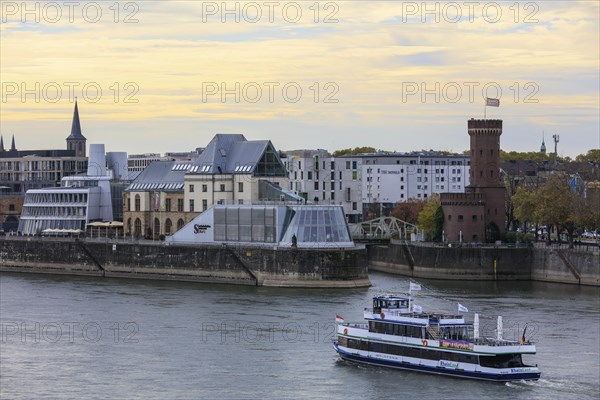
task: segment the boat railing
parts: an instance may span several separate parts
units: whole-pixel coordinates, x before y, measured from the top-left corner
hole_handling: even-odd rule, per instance
[[[508,340],[499,340],[495,338],[491,338],[483,337],[484,338],[473,339],[472,342],[477,345],[494,346],[504,346],[527,345],[531,345],[535,343],[531,340],[527,340],[522,343],[520,341]]]
[[[347,327],[363,329],[368,329],[368,324],[366,323],[343,323],[342,326],[347,326]]]

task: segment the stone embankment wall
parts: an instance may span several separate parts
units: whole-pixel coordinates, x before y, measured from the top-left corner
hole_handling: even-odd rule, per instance
[[[373,270],[415,277],[435,279],[480,280],[532,280],[600,286],[600,255],[598,251],[589,251],[547,248],[465,247],[457,247],[453,248],[411,244],[394,241],[386,246],[368,246],[369,267]]]
[[[369,286],[366,251],[362,249],[308,249],[214,246],[197,246],[167,245],[163,243],[78,241],[71,239],[31,238],[0,238],[0,271],[32,272],[154,279],[227,283],[264,286],[303,287],[360,287]]]

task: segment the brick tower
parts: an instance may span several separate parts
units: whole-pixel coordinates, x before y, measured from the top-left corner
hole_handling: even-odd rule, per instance
[[[505,189],[501,180],[499,167],[500,159],[500,137],[502,133],[502,120],[480,120],[470,119],[468,123],[468,133],[470,137],[470,184],[466,189],[466,193],[453,194],[447,193],[442,194],[441,199],[445,217],[444,230],[449,241],[482,242],[493,242],[499,239],[504,231],[505,223]]]

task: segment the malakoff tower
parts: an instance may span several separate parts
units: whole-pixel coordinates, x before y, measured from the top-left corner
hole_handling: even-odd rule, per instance
[[[500,239],[505,227],[505,189],[501,180],[499,165],[500,161],[500,137],[502,133],[502,120],[481,120],[469,119],[468,124],[468,133],[470,137],[470,185],[465,188],[466,193],[444,193],[440,196],[444,214],[444,230],[447,241],[480,242],[493,242]]]

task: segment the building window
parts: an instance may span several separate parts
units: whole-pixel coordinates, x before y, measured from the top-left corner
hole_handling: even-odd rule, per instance
[[[458,221],[461,222],[462,222],[464,218],[463,219],[463,215],[458,215]]]
[[[308,180],[312,180],[312,173],[313,172],[309,171],[306,173],[308,174],[307,178]]]
[[[194,212],[194,201],[195,200],[191,199],[189,201],[189,210],[190,212]]]
[[[472,215],[472,221],[475,222],[477,221],[477,215]]]
[[[220,184],[220,190],[221,192],[225,192],[225,184]]]
[[[168,217],[165,222],[165,233],[166,235],[170,235],[172,230],[172,222]]]
[[[194,192],[194,185],[191,185],[190,183],[189,188],[189,192]]]
[[[352,180],[357,180],[357,171],[352,171]]]
[[[137,194],[135,196],[135,211],[140,211],[141,207],[141,201],[140,196],[141,195]]]
[[[141,220],[138,218],[136,218],[134,225],[134,235],[135,237],[139,237],[141,236],[142,228]]]
[[[202,187],[202,192],[207,192],[207,186],[208,186],[207,184],[203,184]]]
[[[177,202],[178,203],[177,210],[179,212],[183,212],[184,210],[184,199],[178,199]]]
[[[314,183],[314,190],[319,190],[319,183],[320,182],[316,181]]]
[[[243,186],[243,182],[239,182],[238,185],[238,192],[243,192],[244,190]]]
[[[9,204],[9,211],[15,211],[15,205],[13,204]]]
[[[202,200],[202,205],[203,211],[206,211],[208,207],[207,200],[205,199]]]
[[[451,221],[452,219],[452,215],[448,215],[448,221]]]
[[[158,218],[155,218],[154,221],[154,233],[153,231],[154,236],[159,235],[160,235],[161,231],[160,233],[161,226],[160,228],[160,222]]]
[[[330,169],[333,170],[335,169],[335,163],[336,162],[332,161],[330,163]]]
[[[357,169],[357,161],[353,161],[352,164],[352,169],[355,170]]]
[[[302,169],[301,165],[301,161],[298,161],[298,169]]]
[[[331,194],[331,200],[335,200],[335,192],[332,191]]]
[[[242,199],[238,199],[238,204],[243,205],[244,204],[244,200]]]
[[[165,201],[165,210],[168,212],[172,211],[171,210],[171,200],[172,199],[168,198]]]
[[[179,219],[177,223],[177,230],[179,230],[184,226],[184,222],[183,219]]]
[[[355,211],[357,210],[357,202],[353,202],[352,205],[352,210]]]

